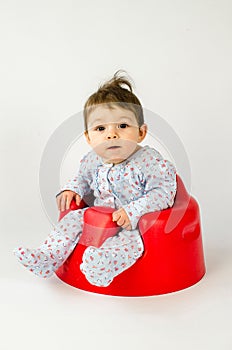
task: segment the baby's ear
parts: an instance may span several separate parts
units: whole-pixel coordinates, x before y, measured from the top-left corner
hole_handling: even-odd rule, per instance
[[[137,141],[141,142],[143,141],[147,133],[147,126],[146,124],[142,124],[144,125],[140,126],[139,131],[139,140]]]
[[[90,144],[90,140],[89,135],[87,130],[86,132],[85,130],[84,135],[88,144]]]

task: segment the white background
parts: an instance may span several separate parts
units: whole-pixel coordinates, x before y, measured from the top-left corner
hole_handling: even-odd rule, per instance
[[[1,194],[1,277],[0,281],[1,309],[1,328],[0,347],[5,350],[12,349],[124,349],[215,349],[230,350],[232,345],[231,326],[232,295],[231,210],[231,118],[232,5],[230,0],[161,0],[125,1],[101,0],[95,1],[25,0],[0,0],[0,112],[1,122],[0,133],[1,170],[0,174]],[[207,274],[200,283],[186,290],[168,295],[145,298],[121,298],[101,296],[80,291],[62,283],[56,277],[44,281],[32,275],[17,263],[12,254],[13,248],[18,245],[36,246],[45,238],[50,229],[50,223],[41,205],[38,176],[41,156],[51,134],[66,119],[81,110],[88,96],[97,90],[98,84],[112,77],[113,73],[120,68],[126,70],[135,81],[135,92],[145,107],[163,117],[175,131],[183,142],[191,164],[192,184],[192,194],[198,199],[201,209],[204,245],[207,268]]]

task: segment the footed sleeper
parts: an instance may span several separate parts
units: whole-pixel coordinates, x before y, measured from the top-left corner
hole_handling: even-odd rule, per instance
[[[161,210],[173,205],[176,191],[176,169],[169,161],[163,159],[159,152],[148,146],[141,148],[121,164],[107,164],[93,151],[89,152],[82,160],[77,176],[68,182],[59,194],[65,190],[71,190],[83,197],[93,191],[95,199],[94,205],[111,207],[116,209],[124,208],[131,222],[132,230],[128,231],[123,229],[116,235],[107,239],[99,248],[91,246],[87,247],[83,255],[83,259],[80,269],[91,284],[98,286],[107,286],[112,282],[113,278],[134,264],[143,252],[143,242],[137,227],[140,217],[145,213],[157,210]],[[78,243],[82,232],[84,209],[69,212],[53,229],[43,244],[38,249],[26,249],[22,247],[15,249],[14,252],[19,261],[29,270],[35,274],[45,278],[51,276],[65,261]]]

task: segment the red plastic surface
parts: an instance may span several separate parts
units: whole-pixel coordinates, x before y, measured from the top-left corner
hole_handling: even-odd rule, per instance
[[[106,239],[117,234],[120,228],[116,223],[112,221],[112,213],[116,210],[109,207],[103,207],[99,206],[97,207],[91,207],[87,209],[84,213],[84,225],[81,237],[78,243],[86,246],[90,246],[100,247]]]
[[[200,216],[199,207],[195,199],[188,194],[181,179],[177,175],[177,193],[173,207],[157,212],[148,213],[141,217],[139,224],[139,229],[143,239],[144,245],[144,253],[140,259],[131,267],[116,277],[108,287],[98,287],[90,284],[80,270],[79,267],[82,261],[82,255],[87,246],[79,243],[66,261],[56,272],[57,276],[65,282],[77,288],[96,293],[120,296],[143,296],[163,294],[180,290],[193,285],[199,281],[205,274],[205,267],[201,231]],[[91,211],[91,215],[86,217],[86,224],[96,226],[97,221],[96,217],[92,215],[95,211]],[[98,220],[99,227],[104,227],[101,220]],[[60,218],[64,216],[62,212]]]

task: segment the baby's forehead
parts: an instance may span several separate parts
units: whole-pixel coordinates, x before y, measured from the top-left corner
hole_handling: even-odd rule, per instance
[[[137,125],[137,120],[133,111],[126,109],[118,107],[114,107],[110,108],[109,107],[97,106],[89,113],[88,120],[88,125],[91,126],[97,124],[105,123],[103,124],[111,123],[128,122],[128,123]]]

